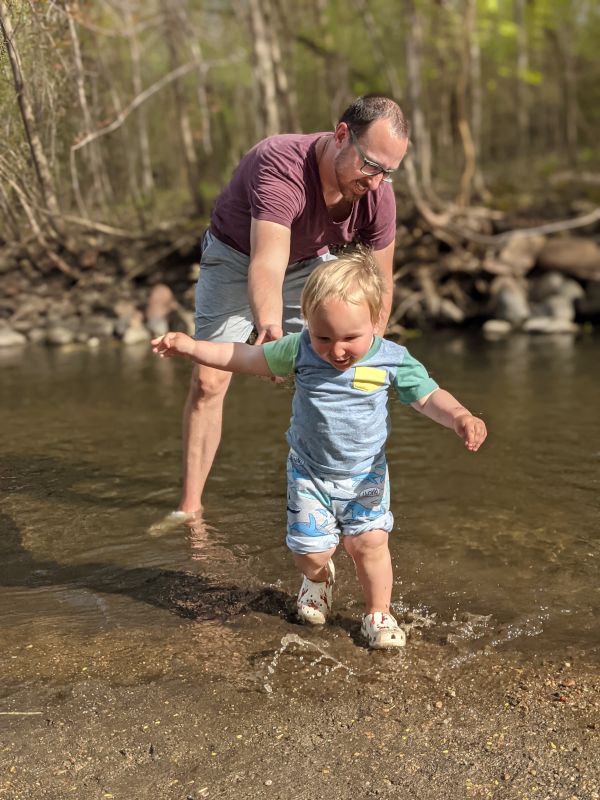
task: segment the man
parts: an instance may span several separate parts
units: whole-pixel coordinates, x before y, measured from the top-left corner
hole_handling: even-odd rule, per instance
[[[358,241],[372,248],[385,282],[386,292],[384,310],[378,331],[383,335],[390,312],[396,215],[391,176],[398,168],[407,150],[409,129],[399,105],[382,95],[369,95],[357,99],[343,113],[333,133],[274,135],[260,142],[243,157],[230,182],[217,199],[203,244],[200,275],[196,292],[196,339],[216,341],[246,341],[255,326],[258,344],[301,329],[300,294],[304,281],[315,267],[332,257],[328,248]],[[177,517],[186,517],[200,510],[202,492],[220,440],[223,402],[232,374],[203,366],[195,366],[183,418],[184,463],[182,496]]]

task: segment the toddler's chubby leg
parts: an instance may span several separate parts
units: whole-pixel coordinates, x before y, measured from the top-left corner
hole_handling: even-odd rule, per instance
[[[357,575],[363,591],[366,612],[362,620],[361,633],[368,643],[369,647],[376,649],[390,649],[404,646],[406,642],[405,632],[398,626],[396,619],[389,613],[393,580],[392,564],[388,546],[388,533],[383,530],[373,530],[364,533],[344,536],[344,547],[355,563]]]
[[[293,553],[293,557],[296,564],[303,574],[313,582],[323,582],[327,580],[329,574],[328,563],[334,554],[336,548],[333,547],[323,552],[303,554]]]
[[[331,609],[335,570],[331,559],[339,542],[337,523],[330,509],[331,504],[327,486],[307,469],[302,459],[292,451],[288,459],[288,487],[287,510],[288,522],[286,542],[293,555],[295,562],[303,574],[303,579],[297,600],[298,614],[301,620],[310,624],[323,625]]]
[[[388,535],[386,531],[380,530],[373,530],[360,534],[344,536],[344,547],[355,563],[357,575],[363,591],[366,613],[381,612],[388,613],[390,604],[393,580],[391,558],[388,546]]]

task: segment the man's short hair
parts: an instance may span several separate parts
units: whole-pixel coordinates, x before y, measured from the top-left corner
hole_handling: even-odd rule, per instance
[[[329,300],[336,300],[352,304],[367,303],[373,324],[377,324],[381,314],[383,303],[384,283],[371,248],[359,246],[354,250],[344,254],[334,261],[327,261],[315,269],[307,279],[301,297],[301,308],[304,319],[310,323],[310,318],[315,309]]]
[[[369,94],[357,98],[342,114],[339,121],[345,123],[359,138],[373,122],[380,119],[386,119],[390,121],[392,132],[401,139],[408,139],[410,135],[410,126],[398,104],[393,100],[385,95]]]

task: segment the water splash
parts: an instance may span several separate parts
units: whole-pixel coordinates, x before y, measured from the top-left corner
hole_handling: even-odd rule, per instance
[[[499,648],[511,641],[521,638],[540,636],[544,630],[544,622],[548,620],[550,615],[544,608],[539,614],[525,619],[522,624],[514,625],[510,625],[497,631],[495,636],[482,647],[468,653],[459,655],[450,661],[448,665],[450,669],[455,669],[461,666],[465,663],[479,658],[489,656]],[[481,618],[486,621],[486,616]]]
[[[274,675],[279,661],[284,652],[294,645],[308,651],[309,655],[306,665],[310,668],[317,667],[316,677],[323,677],[340,669],[346,671],[346,679],[356,674],[354,670],[336,658],[319,645],[303,638],[293,633],[282,636],[281,645],[266,668],[267,676],[265,676],[264,689],[270,696],[273,692],[273,687],[268,677]],[[304,663],[304,656],[300,655],[299,660]],[[316,651],[316,658],[314,653],[309,651]]]

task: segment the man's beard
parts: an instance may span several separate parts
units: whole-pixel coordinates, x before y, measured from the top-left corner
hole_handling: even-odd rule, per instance
[[[364,187],[358,179],[348,180],[343,178],[343,165],[339,165],[335,162],[334,169],[338,188],[342,196],[343,200],[353,203],[359,200],[366,192],[357,192],[356,190],[359,186],[368,190],[368,187]]]

